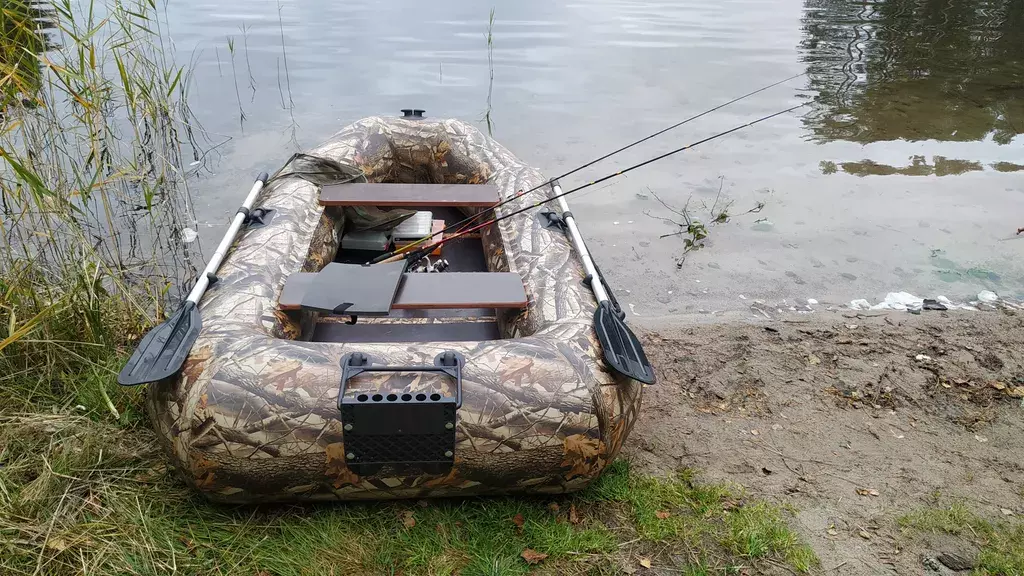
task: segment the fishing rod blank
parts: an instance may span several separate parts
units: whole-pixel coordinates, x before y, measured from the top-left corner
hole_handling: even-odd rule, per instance
[[[800,104],[738,126],[679,148],[670,151],[624,169],[610,174],[559,194],[546,198],[524,207],[474,226],[449,237],[445,237],[430,246],[420,249],[409,255],[409,261],[418,260],[428,252],[448,242],[477,231],[485,227],[532,209],[536,208],[550,201],[555,200],[606,181],[697,146],[759,123],[811,104],[811,101]],[[395,262],[401,258],[402,253],[396,253],[381,262]]]
[[[438,235],[450,232],[477,219],[488,210],[493,210],[525,195],[546,187],[559,180],[567,177],[624,151],[713,112],[769,89],[807,74],[803,72],[789,77],[735,98],[649,135],[564,173],[526,191],[517,194],[503,201],[500,201],[487,209],[468,217],[437,232],[431,234],[403,247],[382,255],[371,261],[371,264],[376,263],[408,251]]]

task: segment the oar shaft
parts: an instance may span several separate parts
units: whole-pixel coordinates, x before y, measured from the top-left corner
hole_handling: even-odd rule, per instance
[[[224,237],[195,285],[188,296],[187,300],[197,304],[210,286],[210,277],[216,273],[225,258],[255,201],[266,182],[268,176],[264,171],[254,183],[248,195],[237,212]]]
[[[554,184],[553,189],[561,210],[563,218],[570,232],[571,239],[583,263],[585,269],[590,278],[591,287],[598,302],[602,302],[609,299],[607,292],[601,281],[598,273],[580,232],[564,198],[559,184]]]

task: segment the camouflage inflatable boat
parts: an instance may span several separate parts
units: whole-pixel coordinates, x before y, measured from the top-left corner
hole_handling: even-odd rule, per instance
[[[502,200],[544,183],[542,175],[473,127],[461,121],[372,117],[356,122],[310,152],[296,156],[266,183],[256,203],[268,212],[261,223],[244,228],[199,304],[203,327],[179,374],[153,384],[146,399],[151,418],[171,459],[190,484],[213,500],[229,502],[373,499],[520,493],[564,493],[585,487],[615,457],[638,415],[642,384],[607,370],[593,329],[595,298],[584,282],[584,268],[563,230],[547,225],[539,207],[488,226],[476,235],[445,245],[440,256],[450,267],[444,274],[405,274],[449,283],[443,294],[454,295],[448,273],[513,275],[525,291],[520,304],[508,307],[472,290],[460,307],[411,304],[378,316],[357,318],[290,302],[289,290],[353,257],[343,246],[349,234],[380,231],[429,210],[434,227],[483,209],[447,201],[468,188],[444,185],[486,184]],[[423,184],[413,210],[400,205],[413,199],[382,198],[380,206],[324,206],[322,193],[362,182],[364,192],[376,183]],[[543,190],[503,206],[505,212],[531,205]],[[415,300],[407,284],[396,300]]]

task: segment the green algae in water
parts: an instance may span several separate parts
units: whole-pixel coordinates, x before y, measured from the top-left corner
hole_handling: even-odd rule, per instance
[[[970,278],[981,280],[987,283],[991,286],[1002,286],[1002,279],[1001,275],[982,267],[977,267],[965,268],[953,261],[944,257],[934,256],[931,263],[937,268],[934,272],[937,277],[944,282],[951,283],[961,281]]]

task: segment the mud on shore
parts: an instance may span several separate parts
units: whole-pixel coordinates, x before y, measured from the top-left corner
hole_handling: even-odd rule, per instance
[[[937,574],[949,570],[934,560],[943,553],[977,558],[976,540],[902,530],[896,520],[912,511],[962,502],[979,516],[1018,523],[1024,509],[1024,316],[1008,309],[998,312],[832,313],[798,316],[762,323],[740,322],[682,327],[650,322],[641,332],[648,354],[660,372],[658,384],[645,390],[644,413],[627,446],[626,456],[645,471],[658,474],[685,467],[696,470],[708,480],[740,484],[749,494],[792,506],[797,511],[793,524],[821,557],[823,574]]]

